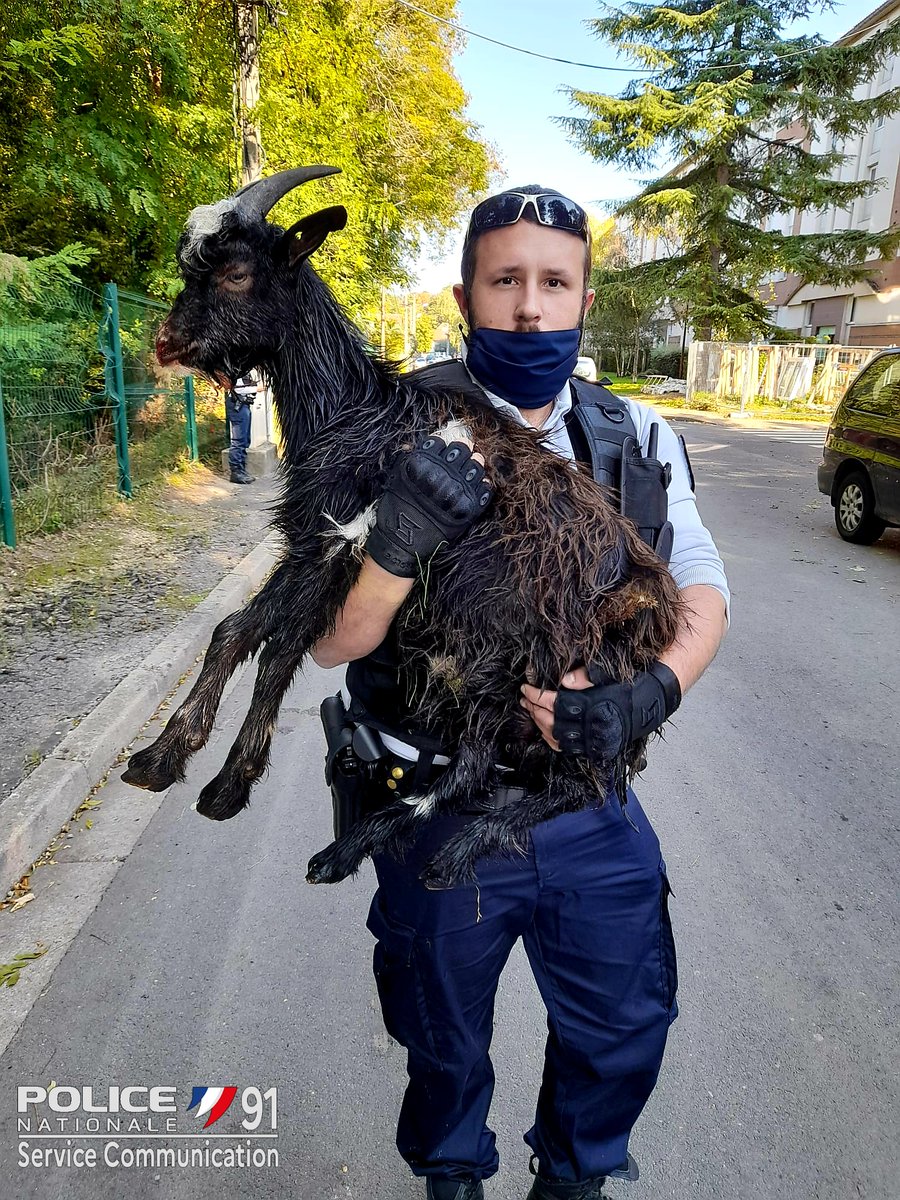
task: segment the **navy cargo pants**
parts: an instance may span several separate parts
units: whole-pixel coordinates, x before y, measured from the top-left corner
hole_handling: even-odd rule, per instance
[[[228,392],[225,399],[225,408],[229,431],[229,448],[228,461],[231,472],[240,472],[246,469],[247,450],[250,444],[252,413],[252,403],[245,403],[237,398],[234,393]]]
[[[415,1175],[487,1179],[499,1168],[494,1133],[486,1126],[495,1078],[489,1056],[497,982],[514,944],[521,937],[548,1014],[548,1038],[535,1122],[524,1138],[538,1158],[541,1175],[571,1182],[596,1178],[624,1165],[630,1132],[657,1080],[670,1024],[677,1014],[675,949],[668,914],[668,886],[658,838],[631,792],[626,817],[613,795],[601,806],[553,818],[532,830],[527,855],[483,860],[478,869],[478,885],[428,892],[416,878],[428,856],[466,817],[448,817],[426,823],[404,864],[380,855],[375,861],[379,884],[367,924],[377,939],[374,968],[386,1029],[408,1052],[409,1081],[399,1120],[397,1146]]]

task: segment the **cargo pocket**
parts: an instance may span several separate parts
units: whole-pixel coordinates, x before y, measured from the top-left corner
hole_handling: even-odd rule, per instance
[[[663,1002],[669,1014],[669,1020],[673,1022],[678,1013],[676,998],[678,983],[677,963],[675,945],[668,905],[671,890],[665,870],[660,870],[660,933],[659,937],[661,986]]]
[[[366,926],[377,940],[373,955],[373,969],[385,1027],[390,1036],[418,1057],[436,1060],[437,1056],[427,1011],[417,955],[416,932],[412,927],[402,925],[384,910],[380,895],[375,893]]]

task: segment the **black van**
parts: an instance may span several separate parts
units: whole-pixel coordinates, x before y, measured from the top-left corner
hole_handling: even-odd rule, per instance
[[[870,544],[878,539],[888,525],[900,526],[900,347],[879,353],[867,364],[848,389],[834,414],[826,436],[822,463],[818,469],[818,489],[829,497],[835,510],[835,523],[841,537],[850,542]]]

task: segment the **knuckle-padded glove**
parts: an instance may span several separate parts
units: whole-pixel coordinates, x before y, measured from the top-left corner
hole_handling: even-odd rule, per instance
[[[681,688],[674,671],[658,661],[630,683],[615,682],[602,684],[581,690],[560,688],[555,702],[553,734],[563,753],[582,756],[597,764],[607,764],[623,753],[631,743],[658,729],[678,709],[682,698]]]
[[[398,577],[414,578],[440,545],[453,542],[465,533],[485,510],[493,494],[482,466],[472,458],[472,451],[462,442],[447,443],[432,434],[412,450],[399,453],[392,466],[376,514],[376,521],[365,543],[365,549],[377,564]]]

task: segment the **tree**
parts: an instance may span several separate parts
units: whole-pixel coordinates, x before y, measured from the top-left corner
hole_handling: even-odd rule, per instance
[[[634,378],[639,373],[643,357],[652,344],[660,301],[659,294],[652,282],[644,279],[634,266],[637,259],[636,238],[627,227],[620,228],[610,221],[597,231],[603,235],[593,241],[593,266],[590,283],[595,292],[595,300],[585,319],[585,343],[589,349],[600,356],[599,366],[613,358],[616,374],[623,375],[630,371]]]
[[[327,162],[341,168],[342,174],[317,187],[318,194],[346,205],[350,216],[347,229],[327,242],[315,261],[346,305],[359,315],[374,341],[379,323],[379,286],[408,283],[406,265],[414,259],[422,236],[441,237],[487,185],[492,156],[463,112],[467,97],[452,69],[452,56],[459,42],[456,32],[390,0],[309,0],[301,6],[291,6],[276,28],[263,33],[261,44],[262,101],[259,110],[269,172],[303,162]],[[309,209],[311,197],[300,192],[286,200],[282,210],[286,221]],[[456,0],[432,0],[429,9],[439,16],[453,18]]]
[[[797,235],[781,232],[784,217],[796,210],[844,207],[880,186],[877,181],[841,181],[838,170],[845,156],[823,137],[828,130],[839,141],[866,130],[874,120],[900,110],[900,89],[891,89],[867,99],[853,99],[857,85],[871,79],[900,47],[900,21],[855,45],[828,45],[819,37],[781,38],[783,25],[830,6],[823,0],[674,0],[664,7],[631,1],[590,22],[594,33],[614,43],[652,73],[617,96],[568,89],[572,99],[587,115],[559,119],[576,144],[596,159],[633,171],[654,171],[666,160],[678,165],[646,184],[637,197],[619,206],[618,213],[644,229],[675,221],[681,244],[671,256],[630,269],[632,275],[654,287],[659,297],[690,304],[691,321],[700,338],[717,335],[741,338],[770,327],[770,317],[758,291],[761,281],[774,270],[793,271],[808,281],[847,284],[866,275],[865,263],[875,257],[892,257],[900,241],[900,231],[843,230],[829,234]],[[775,136],[792,125],[797,136]]]
[[[448,348],[451,353],[458,354],[461,342],[460,327],[462,318],[453,293],[452,286],[448,285],[430,298],[428,305],[429,315],[434,319],[436,326],[437,342],[446,339]]]
[[[49,0],[24,0],[0,14],[0,168],[9,182],[0,192],[0,231],[5,250],[30,259],[78,242],[96,250],[92,278],[166,294],[177,285],[173,251],[189,209],[218,199],[240,185],[239,136],[248,129],[260,128],[267,173],[306,163],[333,163],[343,173],[289,195],[273,215],[285,225],[320,204],[345,203],[351,215],[348,227],[319,251],[315,264],[356,319],[376,331],[379,288],[407,282],[407,268],[423,235],[440,237],[486,185],[493,158],[464,111],[467,98],[451,66],[460,35],[390,0],[289,0],[283,5],[258,5],[260,100],[252,109],[242,105],[235,130],[235,9],[232,0]],[[435,15],[453,18],[456,0],[430,0]]]
[[[430,312],[426,310],[419,313],[416,323],[415,332],[415,348],[417,353],[426,354],[432,351],[437,332],[436,323]]]
[[[231,137],[231,73],[226,32],[215,10],[197,0],[51,0],[51,4],[29,1],[4,7],[0,22],[0,170],[6,183],[0,193],[0,225],[6,250],[27,257],[50,255],[77,241],[97,251],[87,277],[145,285],[154,281],[162,261],[169,257],[190,205],[227,189]]]

